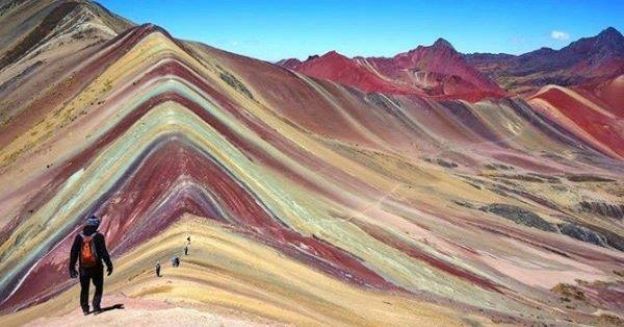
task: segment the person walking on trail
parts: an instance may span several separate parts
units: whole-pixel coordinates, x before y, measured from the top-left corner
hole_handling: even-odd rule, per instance
[[[100,224],[100,219],[93,215],[87,219],[83,229],[75,238],[71,248],[69,264],[69,272],[71,278],[79,278],[81,288],[80,299],[80,305],[85,315],[89,313],[89,305],[88,301],[89,293],[89,285],[92,281],[95,287],[95,292],[92,303],[93,307],[93,311],[96,315],[101,312],[101,302],[103,290],[103,261],[107,268],[107,275],[110,276],[113,271],[113,266],[106,247],[104,235],[97,231]],[[78,272],[75,268],[78,261]]]
[[[161,267],[160,263],[158,260],[155,267],[156,275],[157,277],[161,277],[160,273]]]
[[[187,255],[188,255],[188,246],[189,245],[185,246],[184,250],[184,254]]]
[[[189,235],[187,238],[187,244],[190,245],[191,243],[191,238]]]
[[[172,256],[171,262],[173,267],[178,267],[180,264],[180,260],[178,256],[174,256],[173,258]]]

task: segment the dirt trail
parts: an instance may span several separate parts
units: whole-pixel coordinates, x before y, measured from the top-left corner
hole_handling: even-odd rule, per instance
[[[110,296],[104,298],[103,308],[123,303],[125,309],[114,309],[106,311],[98,315],[92,315],[84,316],[78,307],[69,312],[62,313],[36,319],[24,324],[19,323],[19,325],[32,327],[39,326],[53,327],[90,326],[118,326],[122,327],[133,326],[228,326],[236,327],[277,326],[288,326],[283,324],[260,321],[261,318],[255,319],[251,317],[247,319],[235,318],[219,312],[202,311],[198,308],[184,307],[177,307],[172,304],[159,301],[131,298],[120,296]]]

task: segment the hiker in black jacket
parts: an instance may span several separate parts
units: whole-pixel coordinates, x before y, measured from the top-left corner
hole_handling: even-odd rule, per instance
[[[106,264],[108,276],[113,272],[113,266],[106,248],[104,236],[97,231],[101,221],[95,216],[91,216],[87,221],[83,231],[76,235],[74,242],[71,249],[69,267],[70,278],[75,278],[79,276],[81,285],[80,304],[85,315],[89,313],[89,306],[88,302],[89,290],[89,285],[92,280],[95,287],[95,294],[93,300],[93,311],[96,315],[102,311],[100,306],[103,290],[103,266],[102,261]],[[76,272],[76,265],[77,261],[80,269]]]

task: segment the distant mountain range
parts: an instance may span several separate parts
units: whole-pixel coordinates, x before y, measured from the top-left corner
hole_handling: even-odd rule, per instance
[[[563,86],[572,86],[612,78],[624,73],[624,36],[614,28],[610,27],[593,37],[582,38],[559,50],[554,50],[550,48],[543,48],[524,54],[515,56],[507,54],[469,54],[465,56],[469,64],[486,74],[504,88],[521,92],[534,89],[549,84],[555,84]]]
[[[278,61],[279,65],[313,77],[327,79],[343,84],[355,87],[367,92],[386,92],[398,94],[411,94],[426,95],[438,98],[461,98],[467,100],[477,100],[490,96],[498,97],[515,94],[531,94],[546,85],[574,86],[605,81],[616,77],[624,73],[624,36],[614,28],[610,27],[593,37],[583,38],[559,50],[544,48],[520,55],[480,53],[464,54],[457,52],[449,42],[440,38],[432,46],[420,46],[407,52],[398,54],[391,58],[377,57],[360,57],[348,58],[334,51],[329,52],[321,56],[311,56],[303,62],[294,58]]]

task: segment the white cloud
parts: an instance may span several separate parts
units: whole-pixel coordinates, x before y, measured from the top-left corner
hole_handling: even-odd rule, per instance
[[[568,40],[570,37],[571,36],[567,33],[563,31],[553,30],[550,34],[551,38],[557,40],[561,41]]]

